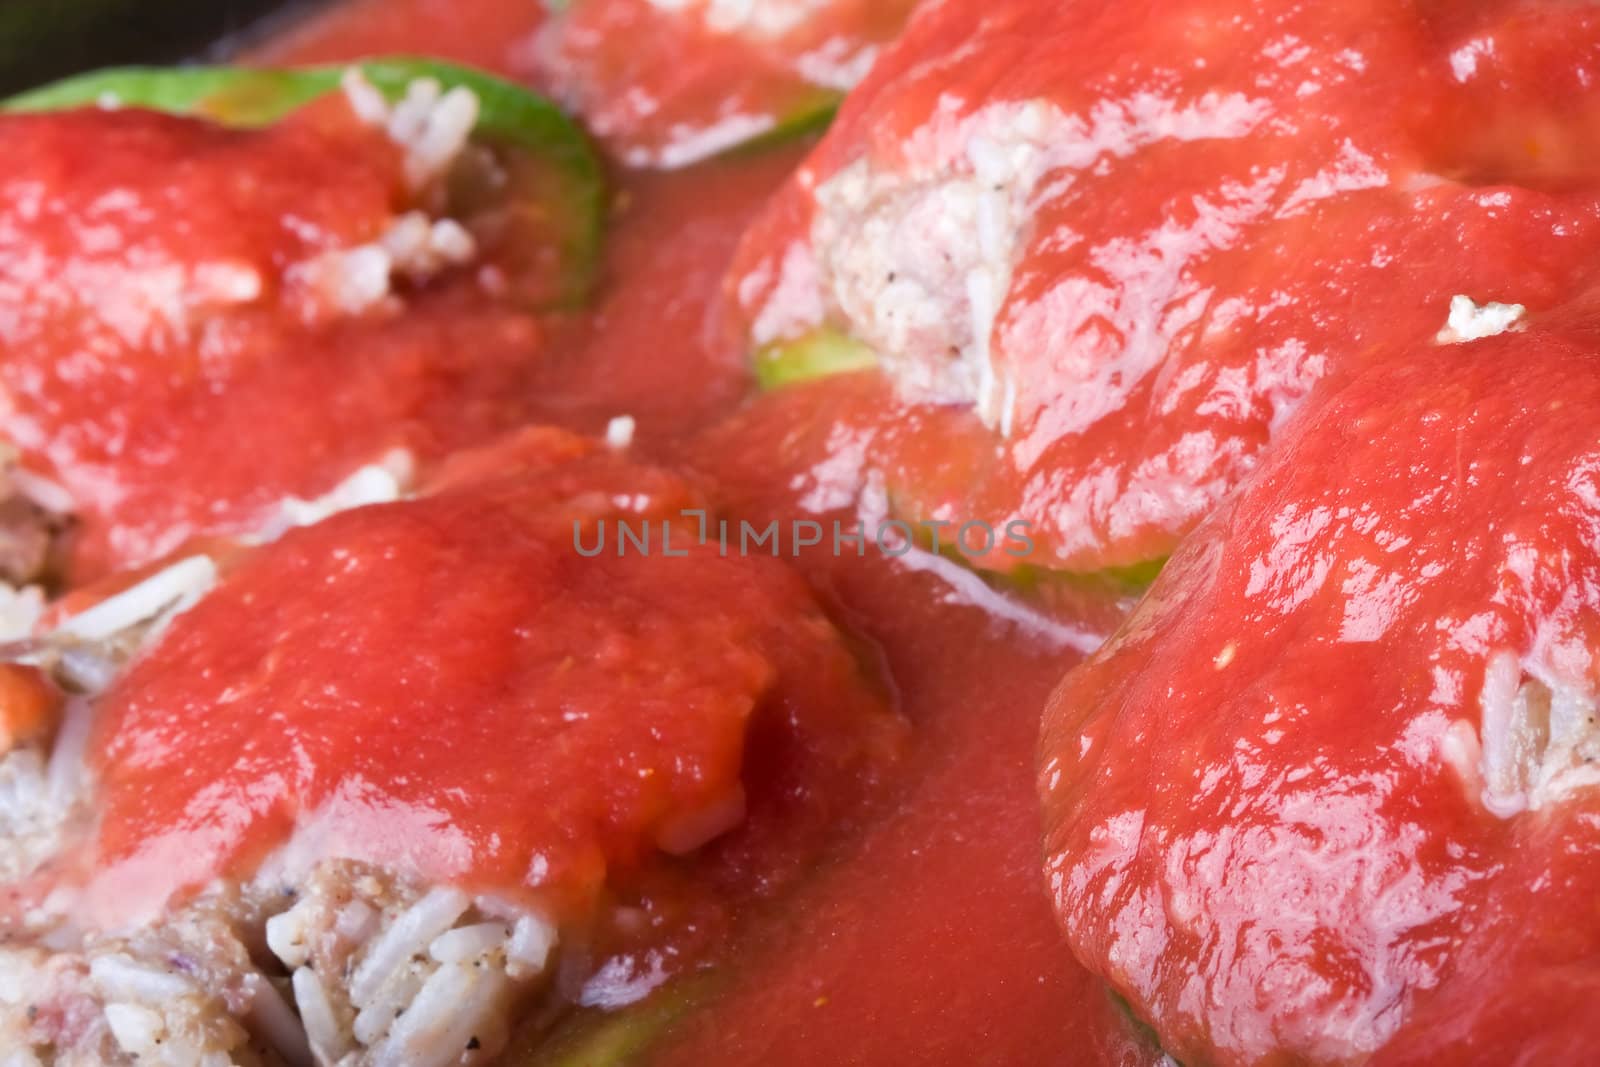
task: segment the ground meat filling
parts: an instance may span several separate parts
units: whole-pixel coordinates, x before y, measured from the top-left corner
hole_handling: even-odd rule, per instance
[[[0,947],[0,1033],[12,1062],[23,1067],[155,1064],[177,1067],[270,1067],[307,1062],[304,1044],[280,1050],[265,1039],[254,1037],[242,1020],[288,1013],[273,982],[255,969],[225,910],[209,903],[177,915],[159,929],[128,936],[97,938],[72,951],[12,946]]]
[[[9,605],[27,588],[53,586],[64,569],[67,536],[70,530],[71,499],[62,488],[19,465],[17,451],[0,440],[0,586],[9,587],[10,593],[1,594]],[[24,635],[31,624],[26,613],[18,614],[0,607],[0,641]]]
[[[45,578],[50,571],[55,541],[61,530],[61,519],[40,507],[36,502],[20,496],[7,496],[0,500],[0,580],[14,586],[28,585]]]
[[[92,935],[70,950],[17,947],[0,949],[0,1030],[13,1054],[26,1049],[34,1063],[221,1065],[324,1063],[414,1065],[489,1063],[506,1042],[510,1015],[543,987],[558,940],[556,929],[540,915],[490,897],[471,898],[452,888],[421,889],[381,870],[339,861],[322,864],[293,887],[264,878],[240,890],[216,891],[173,912],[160,925],[127,935]]]
[[[1100,154],[1100,146],[1057,108],[1044,101],[986,107],[951,130],[928,131],[907,150],[906,165],[892,170],[876,169],[868,159],[857,160],[816,187],[817,211],[810,235],[829,302],[851,333],[878,351],[902,395],[910,401],[973,406],[986,424],[1009,435],[1016,401],[1016,385],[997,371],[991,348],[992,334],[1033,225],[1034,200],[1044,177],[1073,163],[1080,168]],[[1210,136],[1237,136],[1247,131],[1253,116],[1239,101],[1225,101],[1216,117],[1191,116],[1198,136],[1208,120],[1216,124]],[[781,338],[757,334],[755,343],[766,346]]]

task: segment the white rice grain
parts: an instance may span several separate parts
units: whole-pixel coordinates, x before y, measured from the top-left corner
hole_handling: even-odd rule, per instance
[[[363,1007],[375,996],[389,977],[413,956],[422,954],[430,942],[456,922],[471,904],[469,898],[460,890],[449,887],[440,887],[431,890],[404,913],[377,939],[351,977],[350,994],[354,1003]]]
[[[63,623],[56,631],[59,635],[92,642],[107,640],[139,624],[155,618],[165,612],[175,615],[193,605],[215,584],[218,572],[215,564],[208,556],[193,556],[167,567],[129,589],[106,599]]]
[[[389,1030],[395,1018],[401,1014],[421,990],[426,976],[423,968],[412,961],[408,961],[398,970],[391,973],[388,979],[360,1010],[353,1023],[353,1032],[356,1040],[367,1047],[379,1042]]]
[[[72,646],[61,651],[55,670],[56,675],[74,690],[85,693],[96,694],[104,691],[114,682],[122,666],[123,658],[105,647],[97,646]]]
[[[445,218],[435,220],[420,211],[412,211],[398,217],[378,242],[390,258],[392,271],[420,282],[433,277],[448,267],[466,263],[476,255],[476,243],[470,232],[453,219]]]
[[[454,164],[469,141],[479,117],[480,104],[475,93],[461,85],[446,92],[435,78],[420,78],[410,82],[401,100],[391,107],[381,91],[370,84],[357,67],[346,71],[341,82],[345,96],[355,114],[369,125],[383,129],[391,140],[405,152],[405,172],[412,189],[420,190],[442,178]]]
[[[160,1013],[140,1005],[128,1003],[111,1003],[106,1005],[103,1014],[114,1039],[123,1051],[140,1058],[154,1055],[160,1051],[160,1044],[165,1034],[165,1023]]]
[[[469,231],[453,219],[432,219],[421,212],[415,211],[400,214],[374,242],[330,250],[291,267],[287,276],[315,293],[320,303],[338,314],[359,316],[384,306],[394,294],[393,279],[398,276],[419,283],[426,282],[447,269],[470,262],[477,254],[476,242]]]
[[[304,966],[310,956],[309,932],[304,914],[300,909],[295,908],[268,918],[264,928],[266,943],[270,951],[286,966],[292,970]]]
[[[1435,338],[1436,343],[1443,345],[1463,343],[1489,338],[1518,328],[1526,316],[1525,305],[1488,302],[1480,306],[1469,296],[1457,295],[1452,298],[1447,323]]]
[[[420,188],[442,177],[450,168],[466,146],[478,120],[479,102],[475,94],[464,87],[456,87],[445,94],[431,109],[419,134],[408,143],[407,176],[415,188]]]
[[[398,501],[404,497],[414,478],[416,460],[408,450],[396,449],[387,453],[376,463],[363,466],[322,496],[309,500],[291,496],[281,501],[274,512],[249,539],[252,543],[262,543],[274,540],[293,528],[315,524],[346,510]]]
[[[315,1053],[325,1062],[335,1062],[351,1051],[352,1046],[344,1030],[339,1024],[332,1005],[320,980],[310,968],[302,967],[293,972],[291,982],[295,999],[308,1041]]]
[[[608,447],[616,451],[622,451],[631,447],[636,433],[636,421],[632,416],[623,415],[610,420],[607,426],[605,437]]]
[[[429,115],[438,104],[443,94],[442,85],[434,78],[418,78],[409,84],[403,97],[389,114],[385,125],[387,133],[396,144],[407,148],[423,135],[429,120]]]
[[[827,9],[834,0],[649,0],[650,5],[673,14],[697,13],[706,26],[714,32],[769,40],[782,37],[798,29]]]
[[[509,934],[505,926],[499,923],[481,923],[472,925],[455,927],[436,937],[429,946],[429,955],[436,961],[443,964],[467,963],[479,959],[504,948]]]
[[[33,635],[44,612],[45,598],[43,590],[35,586],[17,588],[5,583],[0,583],[0,642],[12,642],[25,640]]]
[[[90,975],[106,998],[134,1002],[157,1002],[192,995],[197,991],[194,985],[187,979],[135,961],[126,954],[97,955],[90,963]]]
[[[388,1038],[372,1052],[372,1067],[443,1067],[456,1061],[501,1006],[508,986],[504,978],[489,968],[445,964],[432,975],[405,1013],[397,1020]]]
[[[360,900],[352,900],[340,910],[334,925],[334,933],[345,942],[353,944],[361,944],[368,940],[377,929],[379,914],[375,909]]]
[[[55,741],[45,770],[45,787],[49,803],[58,810],[65,811],[82,798],[87,773],[86,754],[93,721],[93,709],[90,699],[79,696],[65,701]]]
[[[506,945],[507,974],[516,981],[533,977],[543,972],[558,941],[558,934],[555,926],[540,916],[526,913],[515,921],[511,936]]]
[[[316,289],[332,307],[348,315],[360,315],[378,306],[389,297],[394,264],[390,253],[380,245],[368,244],[329,253],[290,269],[293,275],[312,279]]]
[[[382,92],[373,86],[358,67],[351,67],[345,70],[341,78],[341,87],[352,110],[362,122],[372,126],[383,126],[387,124],[389,115],[389,105]]]

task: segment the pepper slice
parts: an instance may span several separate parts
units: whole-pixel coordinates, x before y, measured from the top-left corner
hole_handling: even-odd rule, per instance
[[[583,301],[595,279],[603,230],[605,186],[601,165],[582,132],[553,102],[515,84],[471,68],[414,57],[389,57],[352,65],[392,103],[403,98],[409,86],[421,79],[433,79],[446,91],[462,86],[476,94],[480,109],[473,140],[493,153],[504,182],[486,182],[479,173],[451,179],[449,209],[477,234],[512,281],[517,295],[536,307],[569,306]],[[338,90],[349,65],[287,69],[259,69],[235,67],[113,68],[73,77],[11,98],[0,109],[16,112],[54,111],[89,106],[126,106],[205,118],[234,127],[268,126],[297,109]]]
[[[797,340],[768,346],[756,354],[754,364],[757,381],[763,390],[772,390],[833,375],[871,369],[879,365],[876,353],[868,346],[840,332],[823,328]]]

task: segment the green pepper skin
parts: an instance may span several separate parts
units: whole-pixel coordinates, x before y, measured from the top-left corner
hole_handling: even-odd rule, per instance
[[[770,345],[756,353],[753,362],[757,380],[763,391],[770,391],[829,376],[871,369],[878,365],[877,357],[870,347],[842,333],[824,327],[797,340]]]

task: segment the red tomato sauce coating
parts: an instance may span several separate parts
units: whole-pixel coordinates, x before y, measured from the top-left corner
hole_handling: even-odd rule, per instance
[[[747,351],[728,330],[719,284],[743,230],[799,159],[799,148],[785,147],[669,172],[621,172],[605,248],[602,282],[584,310],[547,321],[547,351],[534,398],[539,420],[598,434],[618,412],[632,415],[648,447],[671,447],[737,409],[751,391]]]
[[[996,618],[961,596],[945,579],[868,552],[805,552],[794,564],[839,601],[853,625],[876,642],[912,729],[879,814],[840,837],[829,860],[738,927],[695,979],[710,986],[673,1028],[644,1051],[642,1061],[658,1065],[732,1062],[905,1064],[1048,1063],[1073,1054],[1072,1062],[1153,1066],[1160,1055],[1134,1033],[1101,984],[1062,950],[1039,872],[1037,802],[1027,781],[1037,735],[1037,711],[1060,675],[1062,653],[1053,636]],[[818,387],[774,392],[705,432],[689,449],[696,463],[716,477],[731,511],[753,521],[853,522],[852,474],[838,458],[852,422],[835,389]],[[659,996],[669,1005],[678,994],[670,985]]]
[[[741,236],[810,146],[803,140],[730,156],[672,172],[617,168],[611,179],[615,188],[596,290],[584,308],[544,317],[538,378],[523,396],[533,406],[532,419],[598,435],[619,412],[636,417],[640,440],[652,447],[669,446],[737,408],[749,393],[748,351],[730,329],[719,285]],[[545,18],[540,5],[508,6],[492,0],[440,4],[437,0],[384,0],[382,19],[362,0],[333,6],[252,53],[255,61],[278,64],[332,63],[388,53],[422,51],[480,65],[562,96],[570,92],[564,72],[537,69],[530,43]]]
[[[879,773],[899,746],[900,725],[850,649],[798,580],[773,560],[723,558],[678,512],[707,501],[683,479],[590,450],[573,439],[535,430],[499,453],[454,460],[430,496],[346,513],[259,550],[173,628],[105,697],[94,755],[101,773],[98,877],[90,901],[124,913],[224,874],[247,875],[278,847],[290,867],[334,855],[583,909],[606,879],[624,877],[655,854],[688,852],[736,825],[770,780],[833,805]],[[740,770],[751,734],[777,730],[803,780],[774,767],[746,793]],[[654,523],[654,554],[617,553],[617,520]],[[588,559],[576,549],[575,522],[590,550],[604,523],[608,550]],[[663,520],[672,524],[671,557],[661,542]]]
[[[390,297],[358,310],[345,309],[307,264],[378,240],[399,215],[417,206],[395,147],[333,99],[255,133],[134,110],[89,110],[0,120],[0,147],[9,163],[0,179],[0,254],[8,263],[0,303],[1,433],[72,494],[82,526],[74,553],[79,579],[162,555],[196,534],[246,530],[285,495],[315,497],[392,448],[406,447],[425,457],[481,441],[523,421],[527,404],[519,395],[540,349],[540,331],[533,317],[494,301],[469,275],[414,291],[397,277]]]
[[[516,80],[524,80],[533,64],[535,33],[548,20],[548,7],[542,3],[508,3],[485,0],[344,0],[301,12],[264,39],[249,43],[248,59],[263,66],[328,64],[392,55],[425,55],[473,66]]]
[[[1048,871],[1059,918],[1076,955],[1122,991],[1180,1061],[1225,1063],[1553,1063],[1590,1061],[1595,1025],[1587,1008],[1600,986],[1600,778],[1594,770],[1600,637],[1600,331],[1592,314],[1564,313],[1529,329],[1470,344],[1408,349],[1304,414],[1235,495],[1180,548],[1142,606],[1106,648],[1066,678],[1046,711],[1039,784],[1045,808]]]
[[[1416,5],[1189,0],[1178,5],[1004,1],[930,5],[851,97],[833,129],[750,237],[730,279],[757,344],[781,342],[827,323],[875,347],[902,400],[941,410],[913,416],[892,409],[879,423],[921,418],[947,424],[959,443],[931,451],[918,436],[886,444],[882,464],[905,471],[898,507],[919,517],[1030,521],[1040,534],[1037,563],[1076,571],[1159,559],[1246,473],[1317,381],[1356,374],[1390,345],[1431,339],[1455,294],[1550,309],[1588,283],[1600,234],[1594,109],[1575,105],[1565,87],[1596,69],[1600,25],[1590,9],[1496,3]],[[977,476],[965,481],[942,473],[954,461]]]
[[[662,515],[706,498],[687,483],[533,437],[523,466],[500,452],[447,465],[423,500],[348,516],[260,555],[156,654],[186,668],[221,653],[244,687],[240,710],[374,693],[447,711],[408,724],[357,710],[335,731],[293,721],[285,736],[319,760],[289,768],[282,714],[226,716],[196,765],[263,788],[232,812],[245,834],[145,833],[207,806],[172,753],[177,731],[214,730],[197,709],[227,694],[221,675],[141,667],[142,692],[118,691],[126,729],[101,738],[118,809],[101,838],[131,884],[160,849],[209,856],[195,867],[249,867],[319,798],[377,858],[526,889],[538,855],[552,891],[578,902],[610,872],[649,877],[659,842],[743,788],[748,820],[696,857],[771,887],[818,856],[783,836],[808,826],[832,844],[809,878],[753,913],[702,962],[726,989],[645,1056],[653,1062],[1153,1063],[1101,990],[1103,974],[1193,1062],[1356,1058],[1383,1041],[1378,1062],[1587,1062],[1593,955],[1592,803],[1580,792],[1508,817],[1486,812],[1477,725],[1496,648],[1586,691],[1593,599],[1582,456],[1594,341],[1572,325],[1383,365],[1431,338],[1455,293],[1553,308],[1586,282],[1595,244],[1596,16],[1588,6],[1521,2],[1411,5],[998,3],[933,3],[750,240],[729,290],[752,318],[774,305],[793,249],[815,257],[816,187],[862,159],[913,184],[967,175],[973,141],[986,105],[1046,100],[1095,151],[1052,166],[1029,190],[988,347],[1018,388],[1008,437],[965,404],[907,403],[881,375],[854,375],[765,400],[688,451],[744,498],[737,513],[843,517],[871,475],[904,511],[1000,524],[1020,515],[1050,533],[1039,562],[1086,570],[1158,557],[1265,455],[1267,468],[1218,523],[1186,551],[1132,629],[1061,692],[1044,746],[1073,784],[1046,793],[1057,901],[1092,975],[1061,949],[1037,870],[1037,815],[1025,783],[1032,718],[1064,660],[1057,650],[959,603],[949,585],[876,558],[805,561],[805,570],[881,648],[915,731],[892,777],[898,806],[861,826],[841,817],[851,782],[896,733],[828,631],[800,643],[746,607],[817,619],[806,593],[715,559],[602,561],[593,587],[554,567],[566,517],[595,490],[656,494]],[[643,442],[667,450],[740,399],[744,351],[718,335],[710,289],[746,216],[791,160],[759,155],[670,175],[621,174],[606,283],[594,308],[543,326],[535,386],[513,369],[453,435],[454,384],[488,371],[476,361],[413,393],[440,453],[497,426],[496,405],[517,394],[541,417],[595,431],[617,411],[640,415]],[[268,46],[273,58],[309,61],[418,50],[480,63],[577,104],[616,156],[645,165],[791,115],[820,98],[796,62],[812,43],[763,48],[636,0],[582,0],[553,28],[540,4],[356,0]],[[549,715],[499,718],[562,650],[594,632],[560,697],[607,702],[633,679],[593,653],[613,646],[701,699],[650,709],[686,760],[644,786],[626,777],[665,750],[613,714],[583,721],[570,750],[593,774],[552,762]],[[391,339],[418,337],[416,363],[477,350],[478,298],[467,287],[413,303]],[[1318,381],[1372,372],[1315,422],[1266,452]],[[291,400],[264,394],[258,422],[315,406],[326,381],[311,371]],[[266,577],[268,559],[351,595],[288,593]],[[1532,558],[1537,594],[1494,583],[1515,542]],[[256,478],[254,454],[195,490],[195,502]],[[497,746],[452,727],[481,715],[526,744]],[[469,642],[475,627],[535,614],[530,632]],[[652,597],[721,601],[693,619],[657,612]],[[379,797],[334,785],[344,767],[391,781]],[[200,454],[237,457],[230,424],[219,421]],[[1538,783],[1499,776],[1502,812]],[[1127,856],[1119,836],[1132,812],[1148,827]],[[1273,525],[1286,500],[1307,506],[1305,524]],[[797,328],[841,313],[815,278],[822,308]],[[301,653],[267,641],[282,629],[307,637]],[[328,463],[327,486],[370,452]],[[556,462],[572,479],[534,488]],[[1258,562],[1272,585],[1247,594]]]
[[[878,48],[896,36],[916,0],[768,0],[743,6],[708,0],[669,4],[656,0],[579,0],[544,30],[540,56],[541,80],[572,105],[616,157],[633,166],[677,166],[707,157],[796,123],[810,124],[865,73]]]
[[[462,3],[458,0],[348,0],[263,43],[252,54],[260,62],[326,62],[418,51],[471,64],[535,86],[569,105],[616,160],[631,167],[680,167],[798,124],[809,129],[866,72],[879,48],[893,40],[918,0],[777,0],[743,7],[766,9],[766,18],[747,30],[708,13],[713,7],[737,14],[741,5],[695,0],[676,5],[640,0],[580,0],[553,17],[542,4]]]
[[[1072,1063],[1154,1067],[1160,1053],[1138,1039],[1102,985],[1062,950],[1039,875],[1039,812],[1027,779],[1037,735],[1037,709],[1059,676],[1060,653],[1021,629],[1005,628],[972,606],[953,604],[942,581],[853,560],[834,567],[833,584],[881,643],[915,729],[897,780],[902,786],[892,812],[856,833],[848,856],[800,886],[730,943],[721,971],[730,987],[685,1019],[648,1060],[655,1066],[761,1062],[777,1067],[802,1067],[831,1059],[841,1063],[938,1065]]]

